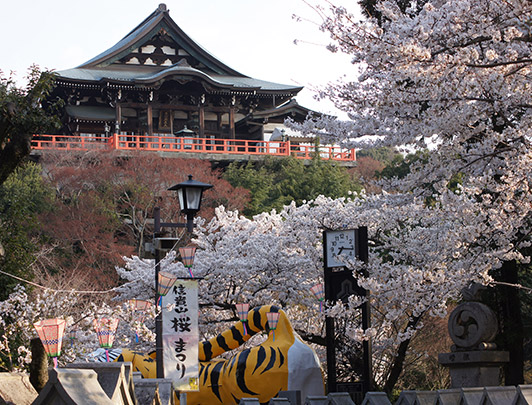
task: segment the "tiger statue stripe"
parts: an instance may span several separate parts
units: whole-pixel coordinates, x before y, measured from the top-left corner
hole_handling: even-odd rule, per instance
[[[302,398],[314,395],[323,395],[324,391],[323,379],[318,359],[313,349],[306,345],[294,331],[285,313],[275,306],[267,305],[251,309],[248,314],[246,334],[242,322],[238,322],[230,328],[210,339],[199,344],[199,392],[187,392],[187,405],[222,405],[238,404],[242,398],[255,397],[262,404],[266,404],[281,391],[292,390],[300,390]],[[155,363],[152,358],[147,359],[128,351],[123,350],[117,361],[133,361],[135,369],[141,371],[144,377],[155,378],[151,372],[147,372],[147,364],[153,365],[151,369],[155,370]],[[256,334],[263,331],[267,332],[269,336],[262,344],[245,349],[226,360],[215,358],[223,353],[237,348]],[[274,339],[268,328],[267,312],[276,312],[280,313]]]
[[[285,313],[275,306],[268,305],[255,308],[249,311],[247,323],[247,334],[245,334],[242,322],[238,322],[230,328],[199,345],[200,372],[200,392],[187,392],[187,404],[238,404],[243,397],[256,397],[264,405],[280,391],[289,390],[301,390],[303,398],[310,395],[323,395],[324,389],[322,374],[317,357],[312,349],[301,340],[294,331]],[[258,332],[270,332],[266,312],[279,312],[280,316],[275,332],[275,338],[270,334],[267,340],[260,345],[244,350],[227,360],[216,359],[220,354],[237,348]]]

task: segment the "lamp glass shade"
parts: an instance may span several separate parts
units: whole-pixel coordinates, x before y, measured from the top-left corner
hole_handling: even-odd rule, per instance
[[[194,260],[195,256],[196,246],[189,245],[189,246],[179,248],[179,252],[181,256],[182,261],[185,267],[189,268],[192,267]]]
[[[265,315],[267,315],[268,322],[268,326],[270,330],[275,330],[277,326],[280,314],[277,312],[269,312]]]
[[[181,207],[181,211],[187,214],[195,214],[200,208],[203,190],[205,190],[213,187],[213,185],[194,180],[192,179],[192,175],[189,175],[187,180],[169,188],[168,190],[173,190],[177,191],[179,202]]]
[[[203,190],[201,188],[191,187],[186,187],[185,189],[186,203],[187,209],[191,211],[198,211],[200,208],[201,199]]]
[[[61,353],[61,346],[66,324],[65,320],[58,318],[54,318],[35,322],[34,326],[49,357],[58,357]]]
[[[247,303],[239,303],[241,304],[236,304],[237,312],[240,320],[243,321],[247,321],[247,317],[249,310],[249,304]]]
[[[177,192],[178,198],[181,209],[183,212],[186,208],[185,201],[184,189],[181,188],[177,190]]]
[[[201,200],[203,189],[196,187],[185,187],[177,190],[180,206],[182,211],[187,212],[191,212],[196,213],[200,208]]]
[[[105,348],[111,348],[114,341],[119,319],[115,318],[102,318],[100,319],[96,319],[93,321],[93,325],[96,331],[100,347]]]
[[[158,294],[161,296],[165,296],[175,283],[176,279],[177,281],[177,276],[167,272],[160,271],[158,277]]]

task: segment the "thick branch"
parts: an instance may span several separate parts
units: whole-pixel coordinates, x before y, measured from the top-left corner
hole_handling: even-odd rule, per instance
[[[313,343],[322,346],[326,346],[326,338],[320,335],[317,335],[310,333],[307,331],[299,329],[295,330],[300,336],[303,340],[309,343]]]
[[[384,386],[384,391],[389,394],[391,393],[399,378],[403,369],[404,364],[406,357],[406,355],[411,339],[408,339],[400,343],[398,350],[389,375],[387,380]],[[421,316],[413,317],[409,322],[405,329],[405,332],[411,328],[415,328],[421,319],[422,314]]]

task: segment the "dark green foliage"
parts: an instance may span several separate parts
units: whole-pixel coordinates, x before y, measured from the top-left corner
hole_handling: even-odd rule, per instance
[[[293,157],[279,159],[271,158],[261,162],[243,164],[233,163],[225,170],[224,178],[228,180],[233,187],[241,187],[251,191],[251,200],[243,213],[248,216],[252,216],[262,212],[268,212],[274,209],[278,210],[294,201],[299,205],[304,201],[313,199],[320,195],[336,198],[346,196],[352,191],[361,191],[361,186],[353,181],[346,169],[335,165],[329,161],[325,161],[318,158],[313,159],[308,166]]]
[[[39,248],[39,243],[37,243],[40,225],[37,214],[49,209],[53,194],[52,190],[45,185],[40,173],[40,166],[33,163],[26,163],[15,170],[0,187],[0,243],[3,247],[4,255],[0,257],[0,267],[3,271],[26,279],[31,278],[30,269],[31,265],[35,259],[35,255]],[[6,299],[12,289],[18,282],[13,278],[0,274],[0,300]]]
[[[400,179],[405,177],[406,175],[410,173],[410,168],[412,164],[417,163],[421,161],[421,163],[426,162],[429,156],[429,151],[419,151],[412,154],[408,154],[405,158],[400,154],[395,155],[392,160],[379,174],[379,178],[391,178],[396,177]]]
[[[403,159],[402,155],[393,148],[387,147],[377,147],[379,148],[374,148],[357,151],[357,158],[364,157],[369,157],[382,163],[386,166],[391,165],[397,159]]]
[[[46,100],[54,87],[54,74],[50,72],[42,72],[34,65],[30,69],[27,77],[28,81],[25,89],[18,88],[11,77],[7,78],[0,73],[0,163],[0,183],[1,185],[30,152],[31,139],[34,134],[45,133],[54,128],[59,128],[59,121],[55,115],[57,109],[63,102]]]

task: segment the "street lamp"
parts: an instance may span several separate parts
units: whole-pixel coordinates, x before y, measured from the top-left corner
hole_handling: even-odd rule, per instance
[[[193,222],[195,214],[200,210],[203,191],[213,187],[213,185],[205,183],[192,179],[192,175],[189,175],[187,180],[171,187],[167,190],[177,191],[177,193],[182,213],[186,215],[186,223],[169,223],[161,222],[160,217],[160,207],[154,207],[154,233],[156,238],[160,238],[161,229],[165,227],[176,228],[186,228],[188,232],[192,232],[194,226]],[[164,378],[163,357],[162,326],[162,308],[158,314],[156,320],[156,372],[157,378]],[[174,244],[170,238],[170,246],[164,246],[164,242],[161,238],[155,245],[155,291],[159,291],[160,254],[161,250],[170,250]],[[158,298],[156,293],[156,307]]]
[[[205,183],[192,179],[192,175],[189,175],[187,181],[180,183],[169,188],[168,190],[177,191],[181,212],[185,214],[187,219],[186,227],[188,232],[192,232],[193,228],[193,219],[195,214],[200,210],[203,191],[213,187],[213,185]]]

